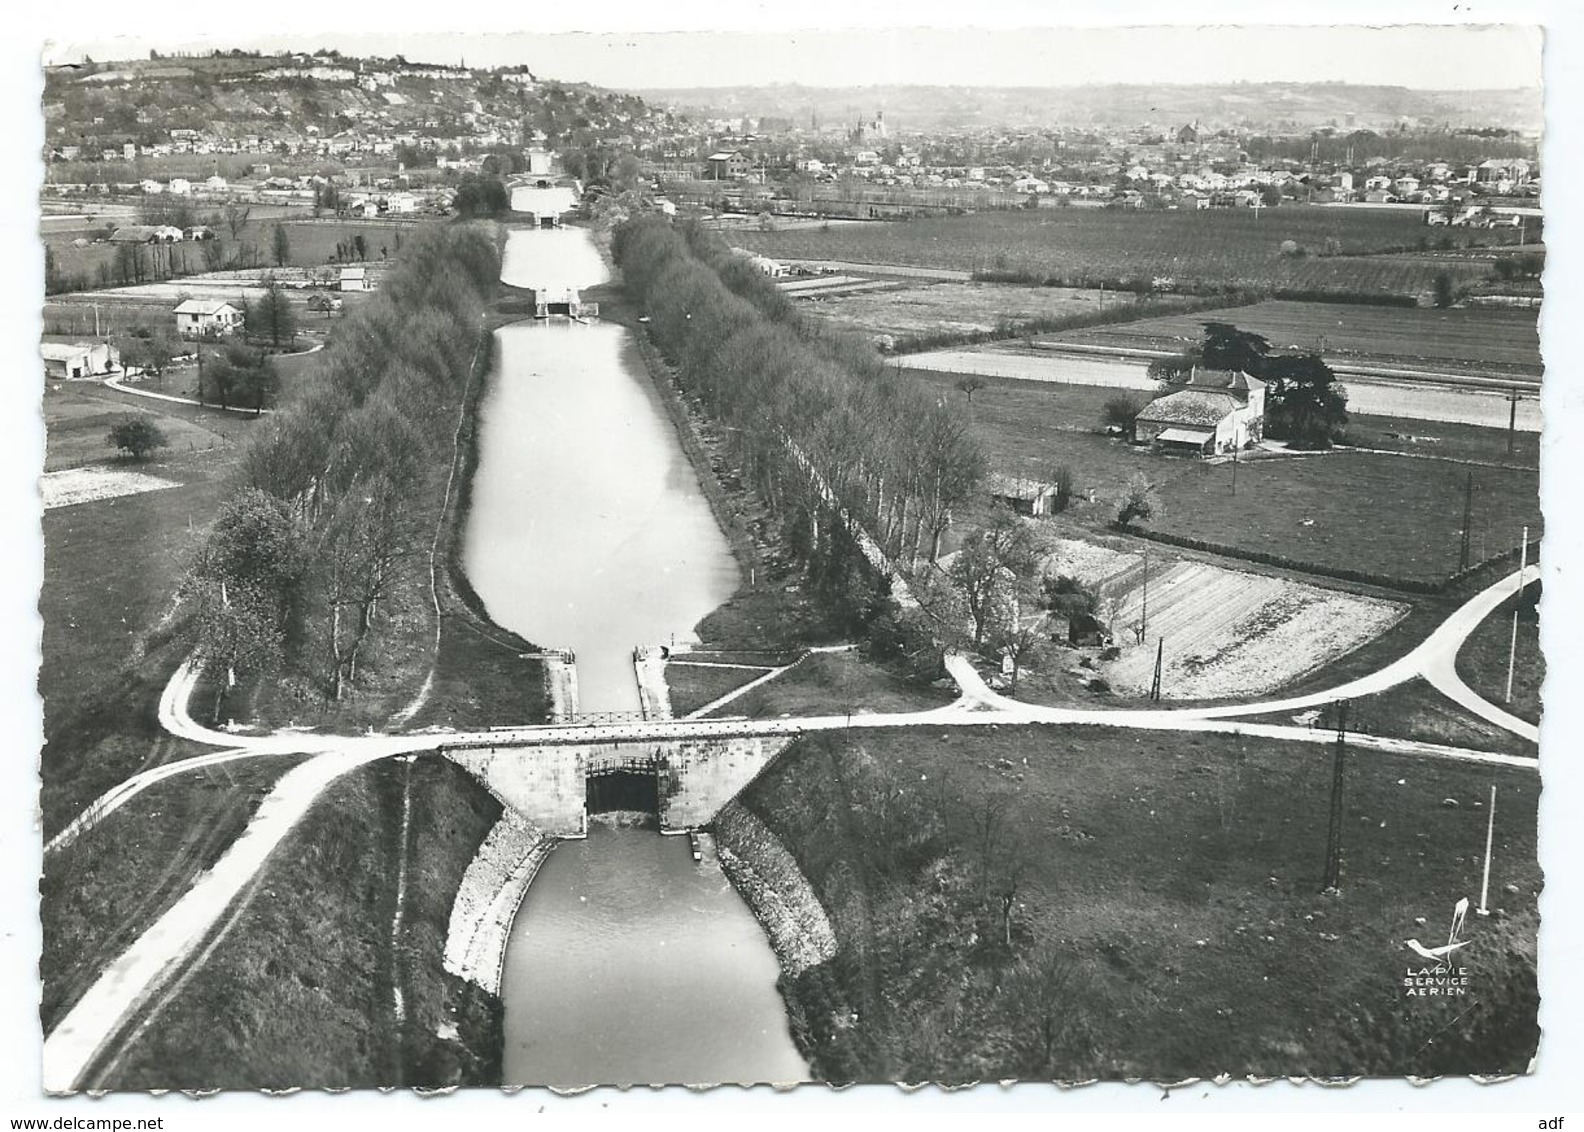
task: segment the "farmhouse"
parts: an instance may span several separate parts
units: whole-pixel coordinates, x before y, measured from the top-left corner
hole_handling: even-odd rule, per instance
[[[116,229],[109,239],[112,244],[144,244],[180,242],[184,236],[182,229],[172,226],[142,225],[130,225]]]
[[[1057,490],[1054,484],[1017,477],[1012,477],[993,472],[988,478],[987,490],[992,500],[1005,504],[1019,514],[1034,517],[1046,516],[1055,513]]]
[[[242,312],[228,302],[193,299],[188,299],[177,306],[174,311],[178,332],[182,337],[191,338],[228,334],[242,323]]]
[[[111,372],[120,367],[119,349],[107,342],[86,342],[45,338],[40,344],[46,379],[64,379],[83,378]]]
[[[1226,452],[1258,442],[1262,438],[1265,406],[1265,384],[1241,371],[1193,370],[1187,382],[1175,383],[1170,392],[1155,399],[1139,413],[1135,421],[1136,442],[1152,444],[1164,451],[1190,452],[1209,454]]]

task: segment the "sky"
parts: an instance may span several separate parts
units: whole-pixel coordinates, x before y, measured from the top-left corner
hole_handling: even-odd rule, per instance
[[[1027,86],[1157,82],[1335,81],[1442,89],[1490,88],[1540,84],[1541,33],[1533,25],[1273,26],[1072,27],[1052,16],[1067,9],[1011,13],[1019,19],[1009,26],[929,26],[929,6],[907,9],[906,23],[894,27],[670,31],[396,35],[328,30],[311,34],[197,37],[184,28],[168,35],[151,34],[141,21],[136,36],[103,37],[99,20],[91,39],[63,39],[45,51],[50,62],[145,57],[150,47],[165,52],[239,46],[264,50],[333,48],[359,55],[405,55],[408,59],[484,66],[526,64],[541,76],[621,88],[663,88],[794,83],[817,86],[909,84]],[[1183,20],[1193,9],[1178,8],[1176,19]]]

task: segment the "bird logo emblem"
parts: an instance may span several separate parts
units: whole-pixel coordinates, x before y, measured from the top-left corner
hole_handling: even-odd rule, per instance
[[[1469,941],[1459,939],[1469,904],[1468,898],[1464,896],[1455,906],[1447,943],[1436,947],[1428,947],[1416,938],[1407,939],[1404,944],[1421,957],[1439,964],[1445,962],[1452,953],[1466,946]]]

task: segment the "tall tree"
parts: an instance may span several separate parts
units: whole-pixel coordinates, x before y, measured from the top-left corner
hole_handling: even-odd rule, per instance
[[[289,261],[291,253],[289,236],[284,225],[277,223],[274,227],[272,235],[272,250],[274,262],[277,267],[285,267]]]
[[[1334,373],[1318,355],[1305,355],[1268,357],[1262,374],[1267,383],[1267,431],[1270,436],[1286,439],[1292,447],[1307,449],[1321,449],[1329,447],[1345,427],[1348,419],[1346,389],[1336,381]]]

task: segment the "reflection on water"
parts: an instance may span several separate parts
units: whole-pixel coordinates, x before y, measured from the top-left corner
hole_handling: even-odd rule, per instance
[[[681,639],[737,587],[737,568],[632,343],[619,326],[556,321],[510,325],[497,332],[496,371],[480,413],[479,451],[463,553],[464,569],[492,618],[539,645],[574,648],[584,710],[634,710],[639,705],[630,654],[634,645]],[[587,841],[563,843],[550,854],[519,910],[505,954],[502,993],[505,1015],[504,1084],[781,1082],[806,1079],[775,986],[779,968],[758,924],[710,857],[696,865],[684,839],[594,826]],[[571,229],[515,232],[509,237],[502,276],[508,283],[589,286],[608,277],[587,232]]]
[[[507,1004],[503,1083],[549,1085],[758,1082],[785,1082],[806,1080],[809,1074],[788,1033],[782,1004],[774,986],[779,970],[758,926],[709,853],[701,864],[692,861],[686,840],[637,829],[612,829],[594,824],[586,841],[562,843],[549,857],[526,896],[511,932],[502,992]]]
[[[497,335],[497,375],[481,409],[481,450],[464,549],[465,572],[494,620],[541,646],[574,649],[583,711],[636,711],[638,699],[631,658],[633,646],[689,639],[693,625],[730,596],[738,582],[736,565],[652,387],[639,371],[641,364],[623,328],[607,324],[582,325],[560,320],[504,326]]]

